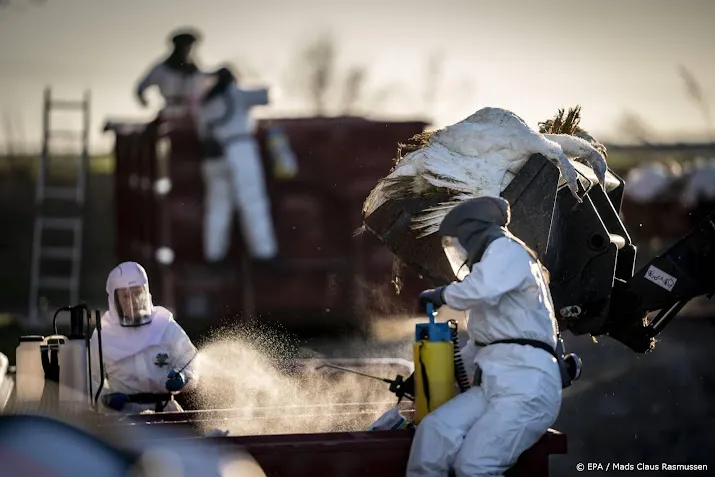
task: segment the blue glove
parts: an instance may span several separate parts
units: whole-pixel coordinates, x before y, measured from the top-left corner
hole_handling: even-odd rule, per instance
[[[185,378],[183,373],[173,370],[169,372],[165,386],[169,392],[177,392],[181,390],[185,386],[186,382]]]
[[[426,312],[426,307],[427,303],[433,303],[435,310],[444,305],[445,303],[443,293],[445,287],[440,287],[438,288],[426,290],[420,293],[419,297],[419,301],[420,311]]]
[[[113,393],[102,396],[102,403],[106,406],[116,411],[120,411],[124,408],[125,404],[129,402],[129,395],[122,393]]]

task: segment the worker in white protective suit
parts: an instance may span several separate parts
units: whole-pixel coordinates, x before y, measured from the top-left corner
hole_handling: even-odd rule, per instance
[[[205,259],[209,262],[219,262],[225,257],[230,247],[230,236],[233,211],[238,209],[244,242],[250,255],[256,260],[270,260],[276,257],[277,247],[269,199],[266,189],[264,171],[259,150],[254,140],[249,114],[251,107],[268,104],[268,89],[245,89],[238,86],[234,74],[227,68],[222,68],[215,73],[216,83],[204,96],[199,114],[199,131],[204,147],[202,170],[205,185],[204,246]]]
[[[155,85],[166,103],[160,115],[165,119],[174,119],[188,115],[194,117],[207,80],[206,74],[199,70],[192,57],[192,51],[199,38],[198,32],[188,29],[175,33],[172,37],[173,51],[167,58],[152,66],[137,85],[136,94],[138,100],[144,108],[148,104],[145,98],[145,91]]]
[[[682,206],[687,210],[692,211],[702,204],[712,203],[715,199],[715,158],[708,160],[699,157],[693,165],[692,163],[692,169],[688,175],[680,198]]]
[[[630,200],[638,203],[645,204],[658,201],[668,196],[668,190],[677,178],[677,171],[672,168],[668,168],[665,164],[653,161],[639,167],[630,170],[626,178],[626,182],[627,186],[624,191],[625,196]]]
[[[481,197],[460,203],[446,215],[439,228],[444,250],[456,276],[460,281],[435,289],[424,291],[420,296],[420,304],[433,303],[436,309],[445,304],[454,310],[467,310],[467,326],[470,342],[460,350],[468,373],[474,377],[474,385],[430,413],[418,425],[412,446],[407,469],[407,477],[447,477],[451,468],[458,477],[500,476],[515,463],[521,454],[535,444],[556,420],[560,410],[562,395],[562,377],[556,357],[557,327],[546,272],[530,249],[506,229],[510,219],[509,203],[500,197]]]
[[[142,266],[135,262],[123,262],[110,272],[106,286],[109,310],[101,317],[101,348],[105,371],[105,378],[100,400],[107,408],[127,413],[138,413],[146,410],[181,411],[181,406],[172,398],[175,394],[195,388],[198,381],[198,360],[197,351],[188,336],[166,308],[153,305],[147,275]],[[91,339],[92,363],[99,362],[99,349],[96,329]],[[93,366],[92,387],[95,392],[100,386],[99,366]]]

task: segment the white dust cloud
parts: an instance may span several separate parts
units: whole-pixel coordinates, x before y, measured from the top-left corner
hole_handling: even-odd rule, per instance
[[[397,397],[389,391],[389,384],[365,377],[327,368],[301,373],[300,361],[293,360],[298,354],[297,341],[289,335],[255,322],[243,323],[233,329],[216,332],[200,348],[200,380],[198,405],[201,409],[227,410],[231,412],[212,411],[199,426],[204,431],[218,428],[229,431],[229,435],[248,435],[327,432],[364,430],[383,413],[395,405]],[[393,380],[396,374],[395,367],[376,366],[360,367],[358,371]],[[367,349],[360,354],[365,357],[372,353]],[[402,344],[412,347],[408,339]]]

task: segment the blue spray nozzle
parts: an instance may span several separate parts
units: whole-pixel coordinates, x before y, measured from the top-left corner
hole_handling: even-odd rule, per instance
[[[434,304],[432,303],[427,303],[426,306],[427,315],[428,315],[431,324],[434,324],[435,320],[434,315]]]
[[[429,323],[416,324],[416,328],[415,337],[416,341],[426,340],[432,342],[451,341],[451,329],[448,323],[435,323],[435,307],[433,303],[426,303],[426,311],[429,318]]]

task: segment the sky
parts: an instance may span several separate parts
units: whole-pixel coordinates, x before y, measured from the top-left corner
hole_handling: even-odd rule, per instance
[[[38,149],[40,144],[43,88],[49,85],[60,99],[80,98],[85,88],[92,90],[91,149],[97,153],[110,150],[113,138],[100,130],[107,119],[151,120],[161,103],[156,96],[148,95],[152,107],[143,110],[134,99],[133,90],[139,78],[168,51],[168,34],[177,27],[192,26],[201,30],[204,36],[196,51],[200,66],[211,69],[226,61],[240,68],[249,83],[269,85],[277,92],[273,104],[255,111],[259,117],[309,113],[296,88],[301,48],[322,34],[331,33],[338,47],[338,72],[343,76],[351,66],[365,67],[368,77],[360,113],[384,120],[409,118],[428,119],[434,128],[454,123],[486,105],[510,109],[534,127],[561,108],[582,105],[582,125],[603,142],[629,140],[620,124],[627,113],[643,119],[656,137],[665,140],[704,139],[711,132],[699,108],[687,96],[677,67],[684,64],[700,82],[706,99],[715,116],[714,0],[503,0],[499,1],[463,0],[426,1],[422,0],[253,0],[171,0],[48,0],[41,6],[14,0],[17,6],[0,8],[0,155],[10,137],[16,148]],[[424,99],[429,58],[440,51],[444,56],[444,67],[432,108]],[[54,114],[56,128],[67,129],[79,124],[79,115]]]

